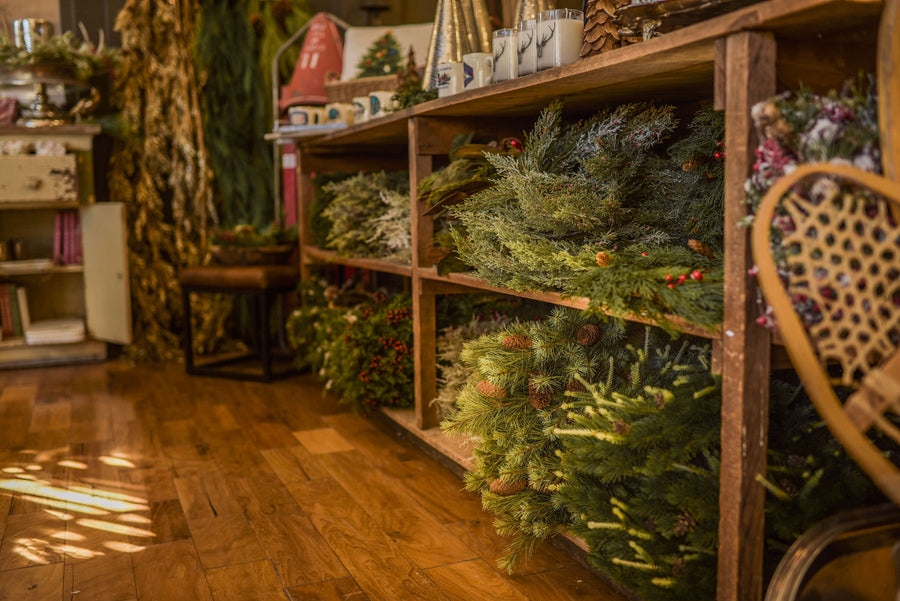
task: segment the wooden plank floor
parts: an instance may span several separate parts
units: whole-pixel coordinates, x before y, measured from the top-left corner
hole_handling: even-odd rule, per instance
[[[118,362],[0,372],[0,601],[205,601],[379,601],[576,600],[619,601],[621,597],[571,557],[547,544],[511,577],[497,570],[494,563],[507,543],[493,531],[492,516],[482,510],[478,496],[463,491],[460,479],[415,447],[322,394],[322,387],[304,375],[267,385],[185,375],[180,365],[131,367]]]

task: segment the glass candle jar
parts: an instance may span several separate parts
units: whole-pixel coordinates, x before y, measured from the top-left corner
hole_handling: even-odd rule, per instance
[[[493,64],[493,81],[497,82],[515,78],[518,76],[518,60],[517,29],[507,29],[494,30],[492,40]]]
[[[518,51],[518,76],[530,74],[537,71],[536,37],[537,27],[537,19],[529,19],[520,22],[517,35]]]
[[[576,9],[555,9],[542,12],[539,19],[536,41],[537,69],[541,70],[564,65],[576,62],[580,57],[584,34],[583,11]]]

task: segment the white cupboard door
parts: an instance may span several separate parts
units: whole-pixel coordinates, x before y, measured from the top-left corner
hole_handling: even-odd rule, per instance
[[[130,344],[132,340],[130,291],[128,270],[125,208],[123,203],[103,202],[80,208],[84,273],[84,282],[87,326],[89,334],[95,339],[122,344]]]

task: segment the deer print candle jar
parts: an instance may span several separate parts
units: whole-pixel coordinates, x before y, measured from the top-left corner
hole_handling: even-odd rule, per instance
[[[518,50],[518,76],[530,74],[537,71],[536,39],[537,25],[537,19],[529,19],[520,22],[517,34]]]
[[[583,11],[575,9],[555,9],[542,12],[539,19],[536,40],[537,69],[541,70],[572,63],[579,59],[582,46],[584,33]]]
[[[518,56],[517,33],[517,29],[498,29],[493,32],[492,50],[493,52],[493,82],[499,82],[518,77]]]

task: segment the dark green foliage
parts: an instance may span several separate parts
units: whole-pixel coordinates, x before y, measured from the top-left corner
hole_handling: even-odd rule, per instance
[[[202,75],[201,105],[204,135],[216,189],[216,204],[221,207],[220,223],[226,227],[242,223],[263,226],[272,222],[274,218],[272,147],[263,139],[268,127],[265,116],[265,98],[261,84],[261,77],[255,53],[256,41],[254,33],[247,21],[244,4],[235,0],[211,0],[202,4],[193,56]]]

